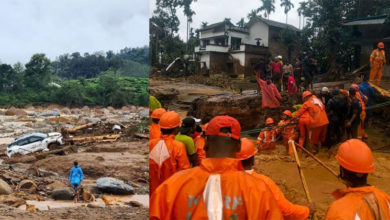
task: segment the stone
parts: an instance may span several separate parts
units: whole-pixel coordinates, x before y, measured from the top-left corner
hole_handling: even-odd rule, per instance
[[[51,197],[55,200],[73,200],[74,196],[73,192],[69,189],[65,188],[67,189],[57,189],[52,192]]]
[[[89,203],[88,205],[87,203],[87,207],[90,208],[103,208],[103,207],[98,205]]]
[[[50,190],[63,189],[67,187],[68,186],[64,183],[58,180],[55,180],[55,181],[47,185],[46,187]]]
[[[148,109],[144,109],[140,111],[139,110],[138,114],[141,119],[144,119],[149,117],[149,110]]]
[[[0,180],[0,195],[8,195],[12,193],[13,191],[11,187],[10,187],[8,183],[1,179]]]
[[[134,201],[130,201],[127,203],[126,204],[133,207],[142,207],[143,206],[140,202]]]
[[[30,193],[35,193],[37,190],[37,186],[35,182],[31,180],[25,179],[27,180],[23,180],[17,185],[16,190],[19,191],[26,191]]]
[[[60,116],[60,111],[58,109],[54,109],[52,110],[47,110],[40,114],[40,116],[45,117],[49,117]]]
[[[88,123],[95,122],[99,122],[102,120],[100,118],[86,117],[81,118],[86,122]]]
[[[18,207],[27,203],[26,202],[24,199],[17,197],[13,195],[1,195],[0,198],[0,203],[9,206],[14,207]]]
[[[96,183],[99,190],[105,193],[115,194],[120,195],[127,195],[134,194],[134,188],[131,186],[125,183],[121,180],[109,177],[104,177],[97,179]]]

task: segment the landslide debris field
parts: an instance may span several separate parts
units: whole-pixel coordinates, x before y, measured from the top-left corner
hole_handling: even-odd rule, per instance
[[[148,219],[148,188],[148,137],[145,133],[148,125],[148,109],[143,107],[127,106],[120,109],[109,108],[67,108],[53,105],[46,107],[30,107],[22,109],[0,109],[0,215],[0,219],[51,219],[55,218],[68,219]],[[7,146],[18,136],[35,132],[45,133],[59,132],[63,135],[64,145],[54,145],[43,151],[32,152],[25,155],[18,153],[10,157],[6,155]],[[70,169],[76,159],[84,173],[83,189],[77,204],[73,202],[73,192],[68,178]]]
[[[262,127],[266,117],[272,117],[279,122],[281,112],[285,109],[292,109],[292,104],[287,102],[286,95],[282,93],[283,99],[280,110],[261,109],[261,96],[256,94],[256,84],[252,83],[241,87],[251,91],[245,91],[241,94],[236,90],[223,89],[219,87],[187,82],[182,79],[165,79],[151,79],[151,93],[159,99],[159,94],[169,94],[174,98],[170,101],[163,102],[168,108],[179,112],[182,118],[189,115],[201,118],[206,121],[216,114],[229,114],[238,118],[244,130]],[[279,143],[275,150],[266,151],[256,155],[255,170],[272,178],[290,201],[299,204],[306,205],[307,201],[300,179],[294,156],[286,156],[285,147]],[[375,171],[369,177],[369,183],[390,194],[390,151],[389,138],[390,124],[387,112],[389,107],[382,109],[375,110],[371,126],[366,130],[369,136],[367,142],[374,152]],[[324,219],[327,208],[335,200],[331,194],[334,190],[345,187],[340,181],[310,158],[303,154],[300,154],[301,163],[311,196],[316,204],[319,219]],[[338,173],[339,169],[335,156],[337,152],[338,145],[328,150],[323,148],[317,156],[330,167]],[[318,90],[323,86],[333,87],[343,85],[346,89],[351,82],[315,83],[314,88]],[[390,89],[389,81],[384,81],[385,89]],[[257,133],[248,138],[256,139]]]

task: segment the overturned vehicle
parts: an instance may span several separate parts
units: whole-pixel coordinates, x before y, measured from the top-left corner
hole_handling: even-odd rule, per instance
[[[18,154],[24,155],[39,151],[47,151],[55,149],[64,144],[62,134],[57,132],[52,132],[47,134],[43,133],[31,133],[23,135],[15,139],[7,148],[6,154],[9,158],[13,155]]]

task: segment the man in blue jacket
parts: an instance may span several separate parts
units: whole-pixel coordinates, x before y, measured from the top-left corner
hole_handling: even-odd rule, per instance
[[[373,100],[377,99],[376,98],[375,94],[375,90],[370,86],[368,82],[369,78],[367,74],[364,74],[363,77],[363,81],[359,86],[360,91],[365,95],[368,99],[366,106],[368,107],[372,105],[373,105]],[[372,111],[373,110],[369,109],[367,110],[366,111],[366,125],[368,122],[372,115]]]
[[[75,192],[75,200],[76,204],[78,202],[79,194],[79,187],[81,182],[84,178],[83,172],[81,168],[78,166],[78,162],[76,161],[74,161],[74,165],[71,169],[70,171],[69,180],[70,181]]]

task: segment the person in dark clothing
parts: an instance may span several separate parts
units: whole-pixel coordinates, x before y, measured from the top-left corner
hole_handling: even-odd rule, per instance
[[[295,79],[298,91],[298,92],[300,91],[301,79],[302,75],[303,65],[302,60],[301,62],[300,58],[296,58],[296,61],[294,71],[294,79]]]
[[[363,77],[363,81],[359,86],[360,91],[368,98],[368,100],[366,104],[366,107],[373,105],[373,100],[376,100],[375,92],[368,82],[369,78],[368,74],[364,74]],[[369,124],[369,119],[371,118],[372,114],[372,110],[370,109],[366,109],[366,114],[365,125]]]
[[[319,94],[318,98],[321,99],[321,100],[325,106],[326,106],[331,97],[331,95],[328,88],[327,87],[323,87],[320,94]]]
[[[316,69],[316,63],[315,59],[310,57],[311,56],[306,56],[303,61],[303,74],[305,79],[304,84],[305,89],[309,89],[310,86],[311,88],[312,91],[313,89],[313,84],[312,84],[314,73]]]
[[[360,114],[362,110],[362,104],[356,96],[356,90],[350,87],[349,92],[349,96],[351,101],[351,105],[348,112],[346,125],[347,131],[348,139],[354,138],[356,139],[358,135],[358,129],[360,122]]]
[[[342,139],[345,133],[345,122],[348,110],[348,102],[342,94],[341,95],[337,89],[332,91],[331,97],[328,101],[326,106],[326,110],[328,117],[329,122],[327,135],[326,142],[323,144],[329,148],[342,141]]]

